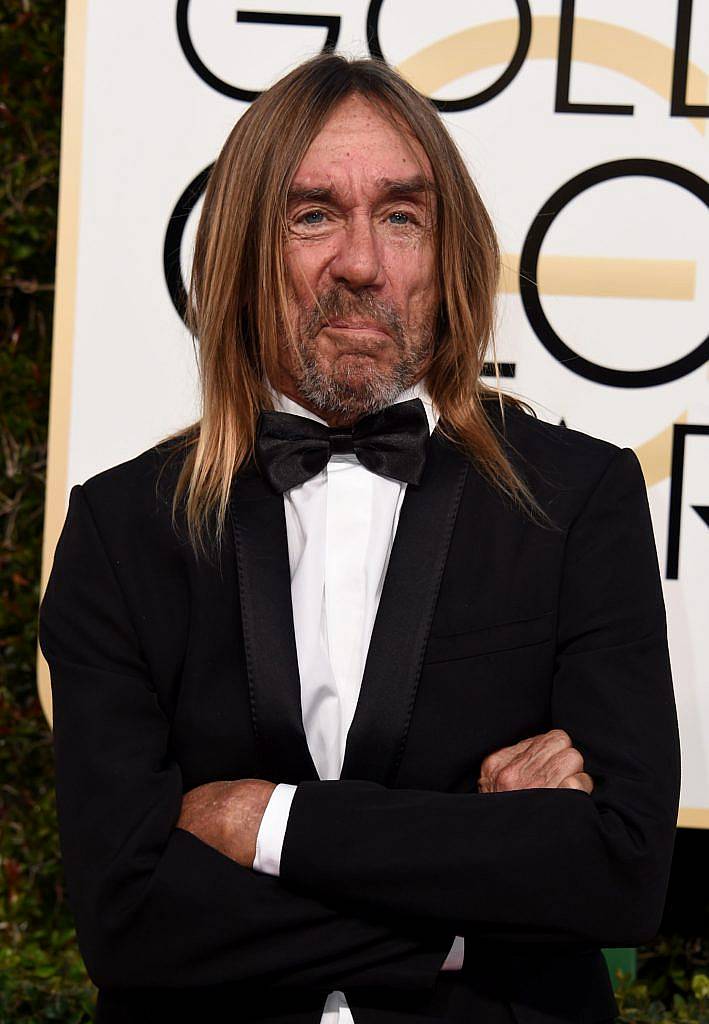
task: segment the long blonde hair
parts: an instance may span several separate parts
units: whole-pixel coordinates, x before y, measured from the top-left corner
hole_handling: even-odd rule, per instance
[[[286,309],[285,214],[288,189],[305,153],[336,105],[353,92],[365,97],[417,140],[431,163],[437,194],[437,247],[440,299],[439,331],[425,384],[440,413],[439,431],[476,460],[477,467],[492,485],[538,522],[549,520],[508,458],[482,403],[494,397],[504,420],[506,405],[534,412],[525,402],[482,383],[480,375],[489,344],[494,349],[494,309],[501,258],[493,225],[462,158],[433,106],[384,62],[326,54],[300,65],[263,93],[234,125],[210,174],[198,226],[185,317],[198,346],[201,393],[201,419],[161,442],[179,442],[174,450],[185,454],[173,496],[173,522],[179,505],[183,501],[190,542],[197,553],[221,542],[234,473],[252,457],[259,410],[274,408],[267,382],[277,378],[280,311]]]

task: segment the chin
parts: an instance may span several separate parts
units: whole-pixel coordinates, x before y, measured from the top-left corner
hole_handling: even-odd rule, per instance
[[[370,373],[333,380],[331,395],[337,395],[338,406],[344,411],[358,412],[362,415],[376,411],[392,403],[402,390],[397,384],[379,372]]]
[[[330,378],[333,387],[353,397],[357,396],[366,397],[383,389],[388,390],[390,383],[389,375],[369,359],[364,360],[357,356],[356,363],[350,363],[338,372],[333,373]]]
[[[358,417],[376,411],[394,402],[402,390],[396,369],[370,355],[365,358],[362,354],[347,354],[340,356],[327,366],[322,360],[306,363],[305,373],[298,380],[298,391],[322,412],[350,414]]]

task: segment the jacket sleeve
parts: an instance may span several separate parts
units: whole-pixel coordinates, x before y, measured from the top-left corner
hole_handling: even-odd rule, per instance
[[[51,671],[57,809],[63,865],[80,948],[90,976],[98,987],[189,986],[253,982],[270,989],[386,987],[412,990],[432,987],[454,936],[447,928],[392,929],[384,914],[342,914],[313,897],[284,890],[278,879],[246,869],[177,825],[184,792],[180,767],[169,753],[170,724],[155,693],[117,577],[107,556],[84,490],[79,484],[71,490],[69,507],[39,615],[40,644]]]
[[[414,915],[469,937],[520,942],[557,941],[626,946],[648,941],[659,928],[671,861],[679,794],[679,745],[660,575],[644,479],[637,456],[628,448],[617,451],[567,532],[560,585],[557,642],[549,727],[566,729],[596,784],[592,795],[572,789],[531,789],[490,794],[458,794],[387,788],[369,781],[347,780],[299,783],[294,799],[282,850],[281,881],[292,889],[319,898],[340,909],[383,910],[402,919]]]

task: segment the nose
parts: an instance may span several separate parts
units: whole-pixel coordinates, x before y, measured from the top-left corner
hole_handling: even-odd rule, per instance
[[[346,230],[340,233],[337,250],[330,264],[330,272],[334,280],[347,286],[354,290],[366,287],[376,287],[384,283],[384,273],[379,241],[368,216],[363,215],[351,218]]]

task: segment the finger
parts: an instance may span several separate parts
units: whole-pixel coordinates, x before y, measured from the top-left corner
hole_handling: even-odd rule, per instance
[[[544,764],[540,770],[545,780],[545,785],[551,788],[557,788],[566,777],[575,776],[583,772],[584,764],[583,758],[579,751],[572,747],[552,755]]]
[[[570,788],[584,791],[590,795],[594,788],[594,783],[592,778],[588,773],[583,772],[570,776],[560,782],[558,788]]]
[[[551,758],[572,748],[570,738],[564,730],[554,729],[533,738],[531,743],[518,757],[517,767],[521,769],[524,777],[533,777],[539,780],[537,785],[545,785],[546,765]],[[563,774],[574,774],[574,770],[570,770]],[[578,771],[584,766],[580,765]],[[556,781],[552,784],[556,786]]]
[[[545,787],[556,788],[561,779],[568,775],[574,774],[583,768],[583,762],[570,762],[554,773],[553,781],[549,780],[547,764],[550,758],[572,748],[570,735],[561,729],[555,729],[526,738],[511,746],[502,748],[487,756],[481,766],[481,778],[490,781],[489,790],[513,790],[532,787]]]
[[[552,729],[538,738],[532,749],[535,753],[539,753],[544,758],[560,753],[565,750],[572,749],[573,745],[568,733],[561,729]]]
[[[500,769],[518,754],[518,745],[501,748],[487,755],[483,761],[481,767],[481,775],[492,776],[497,773]],[[525,741],[527,747],[532,740]]]
[[[482,763],[481,768],[481,775],[492,777],[508,763],[528,750],[533,744],[541,739],[541,735],[536,735],[524,739],[513,745],[501,748],[489,754]]]
[[[569,748],[549,755],[548,746],[544,745],[538,750],[531,749],[502,767],[494,776],[494,788],[499,791],[519,790],[529,788],[557,788],[561,781],[567,777],[577,774],[583,770],[583,758],[575,748]]]
[[[534,744],[535,746],[544,745],[551,745],[555,748],[562,749],[563,747],[572,745],[572,741],[568,733],[564,730],[560,728],[554,728],[543,733],[537,734],[527,738],[514,745],[514,748],[520,748]]]

